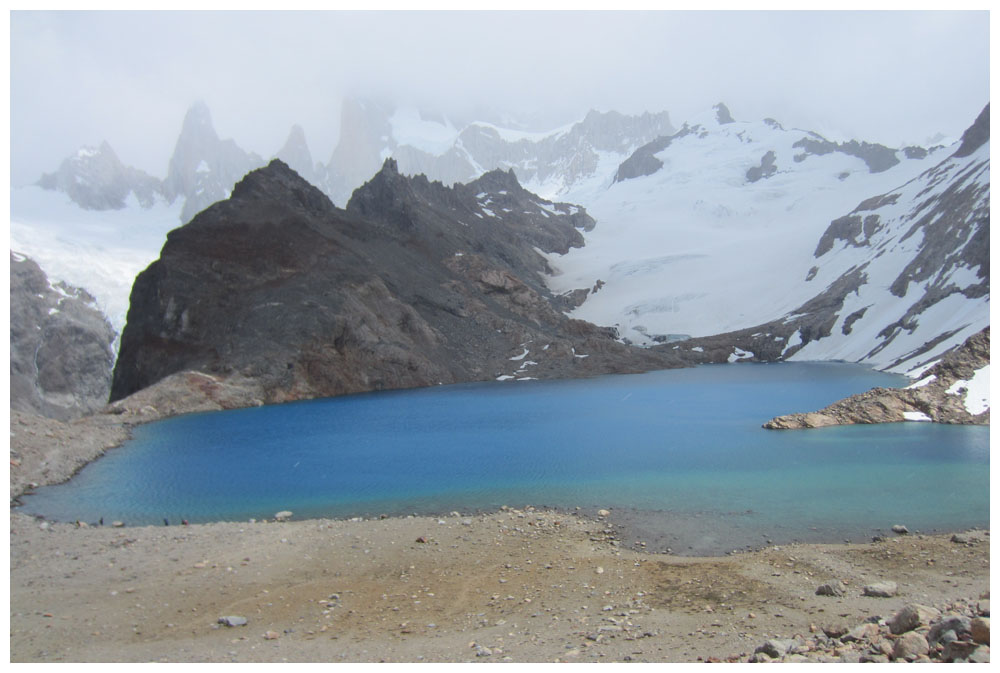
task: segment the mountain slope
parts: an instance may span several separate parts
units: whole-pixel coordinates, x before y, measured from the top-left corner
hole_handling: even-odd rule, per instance
[[[611,186],[585,185],[567,192],[566,199],[583,204],[598,222],[585,247],[549,260],[558,274],[549,280],[550,289],[559,294],[588,289],[585,301],[571,316],[616,328],[625,340],[647,345],[693,336],[707,336],[759,324],[786,315],[816,294],[815,286],[803,282],[813,265],[816,243],[829,222],[873,194],[882,193],[914,177],[941,160],[942,150],[927,152],[879,149],[872,156],[891,152],[899,160],[891,166],[874,165],[851,148],[872,145],[848,144],[847,151],[807,152],[800,141],[817,138],[815,134],[785,127],[771,118],[760,122],[732,121],[723,105],[639,150],[621,165]]]
[[[93,297],[81,289],[62,283],[53,283],[34,261],[18,253],[10,252],[10,378],[11,409],[33,413],[61,420],[65,420],[91,413],[104,406],[107,401],[114,357],[111,346],[116,334],[95,305]]]
[[[346,210],[336,209],[325,195],[277,160],[243,178],[227,201],[218,202],[169,235],[158,260],[136,278],[112,387],[112,399],[120,399],[175,373],[195,369],[221,379],[248,380],[268,402],[345,393],[488,379],[563,377],[667,367],[681,363],[676,354],[654,353],[618,344],[607,330],[566,318],[552,307],[539,273],[546,271],[546,261],[535,248],[564,251],[583,242],[578,229],[592,225],[585,213],[572,206],[551,203],[522,190],[511,173],[491,172],[473,183],[449,188],[422,177],[404,178],[390,159],[375,177],[356,191]]]
[[[846,215],[834,219],[820,237],[810,258],[812,265],[791,295],[800,297],[802,288],[809,288],[813,295],[778,319],[749,328],[676,345],[680,349],[697,348],[709,362],[723,359],[796,360],[840,359],[861,362],[890,371],[920,373],[944,354],[989,325],[989,105],[964,135],[961,145],[949,157],[897,188],[866,199]]]

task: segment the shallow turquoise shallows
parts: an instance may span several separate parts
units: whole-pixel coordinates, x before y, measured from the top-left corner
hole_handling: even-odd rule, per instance
[[[778,414],[819,409],[835,400],[880,385],[903,385],[906,380],[844,363],[727,365],[570,381],[472,384],[352,396],[225,412],[186,415],[136,428],[134,440],[85,468],[67,484],[44,488],[24,499],[24,511],[63,521],[121,520],[130,525],[266,518],[281,510],[293,510],[296,518],[486,510],[510,506],[602,507],[698,518],[708,530],[727,517],[740,516],[726,525],[748,536],[836,540],[901,523],[920,530],[955,530],[989,523],[989,428],[907,423],[797,431],[767,431],[760,424]]]

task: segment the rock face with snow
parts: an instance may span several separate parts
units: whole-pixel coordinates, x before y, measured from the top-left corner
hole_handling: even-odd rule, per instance
[[[52,284],[34,261],[11,251],[10,268],[11,321],[10,325],[11,409],[33,413],[65,421],[95,411],[107,403],[114,357],[111,348],[115,335],[109,323],[95,306],[93,298],[83,290],[60,283]]]
[[[91,210],[115,210],[125,208],[131,195],[142,209],[149,209],[159,202],[172,203],[179,199],[183,204],[180,213],[181,222],[186,222],[196,213],[217,200],[227,198],[234,184],[248,172],[264,164],[260,157],[239,148],[233,140],[221,140],[214,129],[209,110],[202,101],[189,108],[183,121],[182,128],[169,163],[166,178],[159,180],[136,168],[123,165],[106,141],[98,148],[83,147],[74,155],[64,160],[57,172],[43,175],[37,183],[43,188],[65,192],[80,207]],[[298,165],[311,162],[301,129],[295,126],[281,153]],[[311,165],[309,175],[316,179]]]
[[[45,189],[65,192],[80,207],[90,210],[116,210],[124,208],[130,195],[143,207],[150,207],[161,192],[161,181],[138,169],[123,165],[109,144],[104,141],[98,148],[83,147],[74,155],[64,160],[56,172],[42,175],[37,184]]]
[[[228,200],[215,204],[169,235],[159,259],[136,279],[112,388],[112,399],[123,398],[179,371],[198,370],[220,381],[251,380],[266,402],[367,391],[489,379],[564,377],[668,367],[682,362],[680,357],[628,347],[615,341],[610,331],[567,318],[553,308],[541,275],[548,270],[546,259],[535,250],[564,251],[582,243],[581,231],[594,224],[580,208],[546,201],[522,189],[512,173],[491,172],[471,183],[450,188],[422,177],[404,178],[392,160],[354,194],[346,210],[337,209],[324,194],[277,160],[243,178]]]
[[[620,168],[612,188],[594,195],[571,193],[599,222],[583,248],[549,260],[558,273],[549,281],[553,291],[564,295],[602,281],[570,315],[616,328],[627,340],[692,354],[706,362],[843,359],[901,372],[924,366],[989,324],[989,154],[987,105],[958,150],[893,151],[894,162],[881,158],[885,150],[863,142],[813,147],[816,135],[785,129],[771,119],[759,124],[717,120],[718,112],[637,150]]]
[[[628,116],[615,112],[589,112],[584,119],[567,127],[550,132],[530,133],[507,129],[485,122],[475,122],[458,126],[441,116],[377,102],[345,100],[341,118],[341,139],[331,158],[324,190],[338,203],[345,202],[353,189],[370,176],[385,157],[393,156],[403,174],[423,174],[447,184],[467,182],[492,169],[513,170],[520,182],[535,191],[549,195],[560,194],[579,182],[595,177],[653,138],[674,132],[667,113]]]
[[[988,105],[965,134],[962,144],[951,156],[898,188],[862,201],[853,211],[832,221],[817,243],[804,284],[823,289],[776,321],[679,345],[681,349],[700,347],[707,361],[728,359],[737,349],[760,361],[838,359],[861,362],[892,371],[904,372],[923,368],[989,324],[989,109]]]
[[[878,388],[837,402],[817,412],[799,413],[774,418],[762,426],[769,429],[787,429],[810,428],[840,425],[914,421],[930,421],[942,423],[989,425],[989,329],[987,328],[967,340],[961,347],[946,355],[926,372],[923,378],[909,387],[897,389]]]
[[[182,129],[169,163],[167,175],[163,183],[164,193],[169,202],[182,197],[185,201],[181,214],[181,221],[186,222],[198,212],[214,202],[227,198],[234,184],[250,171],[264,164],[260,156],[242,151],[232,139],[221,140],[215,131],[208,108],[202,101],[189,108],[182,125]]]

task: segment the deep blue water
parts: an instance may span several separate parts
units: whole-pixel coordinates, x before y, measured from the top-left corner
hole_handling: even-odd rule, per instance
[[[819,409],[837,399],[880,385],[904,385],[906,380],[853,365],[825,363],[723,365],[570,381],[471,384],[361,395],[231,411],[186,415],[135,428],[134,439],[85,468],[69,482],[24,498],[24,510],[58,520],[123,520],[129,525],[266,518],[281,510],[293,510],[296,518],[463,511],[511,506],[601,507],[663,512],[706,521],[741,515],[727,525],[746,533],[784,531],[789,539],[840,536],[906,523],[910,528],[948,530],[989,524],[989,428],[908,423],[787,431],[765,431],[760,424],[778,414]]]

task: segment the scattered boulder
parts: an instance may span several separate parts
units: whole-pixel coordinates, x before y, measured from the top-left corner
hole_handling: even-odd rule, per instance
[[[274,516],[275,521],[286,521],[293,516],[293,511],[283,511],[277,512]]]
[[[861,641],[869,641],[873,638],[878,635],[878,625],[870,623],[863,623],[849,630],[846,634],[841,637],[841,641],[845,643]]]
[[[890,629],[891,633],[898,635],[928,624],[932,621],[940,616],[941,612],[933,608],[917,604],[909,604],[894,615],[887,623]]]
[[[946,636],[950,631],[957,637],[966,634],[971,635],[971,619],[965,616],[954,614],[946,615],[943,619],[932,626],[927,636],[928,642],[932,645],[949,640]]]
[[[863,586],[863,595],[873,597],[880,597],[889,598],[896,595],[898,588],[896,583],[891,581],[882,581]]]
[[[218,619],[218,623],[230,627],[244,626],[247,625],[248,621],[246,617],[232,615],[234,616],[223,616]]]
[[[842,583],[838,582],[833,582],[820,585],[816,590],[814,594],[824,596],[834,596],[839,597],[845,595],[845,590]]]
[[[901,535],[905,535],[910,533],[908,529],[905,525],[897,524],[892,526],[891,530],[895,533]]]
[[[756,648],[755,653],[763,653],[768,655],[769,657],[777,659],[789,653],[797,644],[795,640],[787,639],[771,639]]]
[[[959,640],[955,640],[946,644],[944,649],[941,654],[942,661],[949,663],[967,661],[972,654],[979,648],[974,642]]]
[[[929,645],[924,635],[916,631],[908,631],[896,640],[892,652],[893,658],[897,660],[903,659],[910,661],[922,655],[926,655],[929,650]]]

